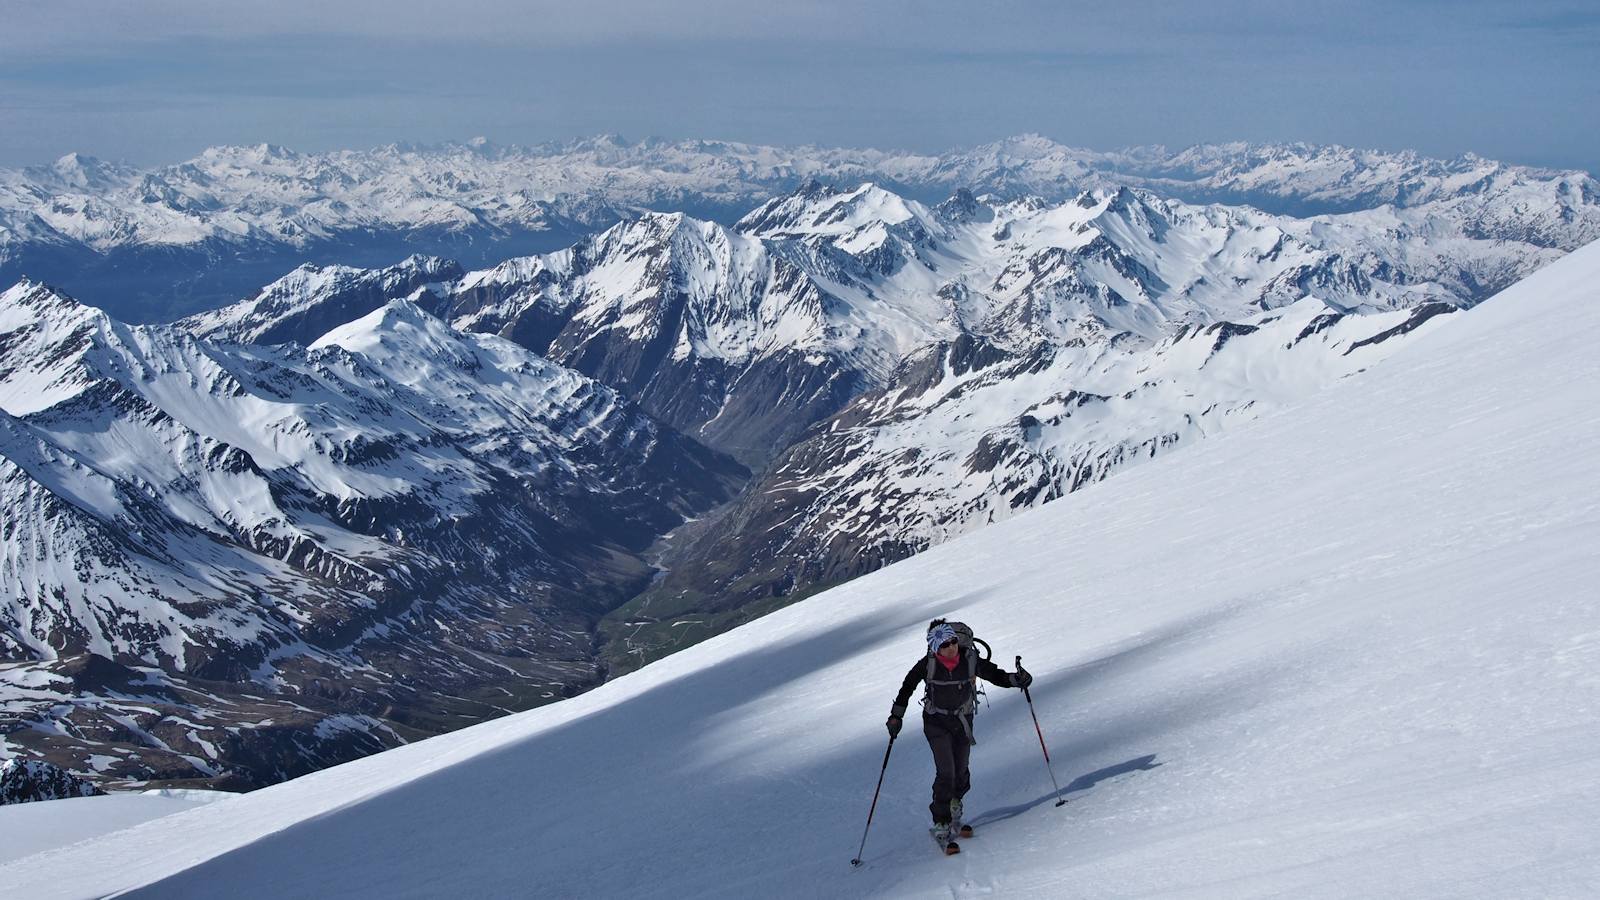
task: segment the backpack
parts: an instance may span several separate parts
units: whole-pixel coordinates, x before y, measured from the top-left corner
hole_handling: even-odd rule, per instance
[[[961,622],[951,622],[941,618],[928,623],[928,633],[941,624],[950,626],[956,634],[958,644],[966,653],[966,673],[964,678],[952,679],[937,662],[932,648],[928,652],[923,701],[924,711],[928,713],[956,715],[962,723],[971,744],[977,744],[971,730],[970,716],[975,712],[977,698],[983,694],[977,683],[978,646],[982,648],[982,658],[986,660],[992,656],[992,650],[986,642],[976,637],[969,626]],[[955,709],[946,709],[930,706],[934,682],[946,684],[953,683],[970,683],[973,689],[966,703]]]

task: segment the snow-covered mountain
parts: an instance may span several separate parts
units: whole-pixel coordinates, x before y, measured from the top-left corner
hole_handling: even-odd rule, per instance
[[[413,255],[395,266],[373,270],[342,266],[304,265],[260,290],[256,296],[217,310],[204,312],[177,322],[180,327],[201,337],[233,342],[270,344],[294,341],[309,345],[331,329],[360,317],[396,298],[412,298],[426,308],[438,302],[433,292],[465,274],[455,261]]]
[[[1591,344],[1600,323],[1600,246],[1586,248],[1478,307],[1443,320],[1388,361],[1286,410],[773,614],[568,701],[430,740],[1,867],[3,883],[25,897],[212,897],[221,885],[256,896],[519,895],[531,884],[560,896],[1057,896],[1332,897],[1587,896],[1600,875],[1592,818],[1600,783],[1591,712],[1600,701],[1600,613],[1591,597],[1600,572],[1600,462],[1580,449],[1600,442],[1600,361]],[[1019,653],[1035,676],[1032,703],[1068,805],[1057,809],[1028,708],[1014,692],[994,689],[980,715],[967,808],[979,834],[957,858],[938,857],[925,836],[928,756],[913,732],[886,750],[882,721],[906,664],[923,654],[922,625],[935,614],[972,622],[1007,664]],[[859,868],[852,868],[881,762],[888,767]]]
[[[630,219],[558,253],[514,259],[430,290],[427,301],[459,329],[494,332],[611,385],[657,417],[767,473],[736,504],[674,536],[659,559],[667,574],[610,618],[608,657],[614,669],[627,668],[798,596],[1090,483],[1135,461],[1285,405],[1386,356],[1415,327],[1561,255],[1533,244],[1474,238],[1436,222],[1428,210],[1391,209],[1299,219],[1242,208],[1192,205],[1125,188],[1085,193],[1061,203],[958,193],[932,208],[869,183],[841,190],[815,182],[756,207],[731,228],[673,213]],[[245,302],[189,322],[229,321],[237,334],[276,335],[326,301],[323,292],[299,289],[295,301]],[[360,277],[364,285],[393,277],[376,271]]]
[[[646,210],[677,211],[726,223],[758,203],[815,179],[841,187],[871,180],[929,204],[963,188],[1004,197],[1039,196],[1056,203],[1087,191],[1141,186],[1165,197],[1259,207],[1270,212],[1301,215],[1383,208],[1431,208],[1457,232],[1568,250],[1600,236],[1600,187],[1591,175],[1509,165],[1469,155],[1453,160],[1331,146],[1230,144],[1199,146],[1176,152],[1152,146],[1107,153],[1071,148],[1031,134],[969,149],[929,154],[805,147],[787,148],[712,141],[624,141],[612,136],[532,147],[497,147],[484,142],[308,154],[270,145],[213,148],[184,163],[141,170],[72,153],[51,166],[0,171],[0,284],[27,275],[61,282],[82,295],[103,297],[111,312],[132,322],[163,319],[222,305],[299,263],[379,265],[415,252],[460,259],[470,266],[567,245],[580,236]]]
[[[1085,485],[1150,455],[1290,404],[1392,352],[1409,333],[1562,255],[1565,240],[1585,229],[1587,201],[1523,169],[1423,193],[1427,202],[1300,218],[1240,206],[1198,205],[1119,185],[1050,198],[1014,194],[1072,154],[1023,140],[988,149],[1006,194],[959,190],[933,206],[879,184],[803,182],[724,225],[679,212],[632,215],[566,248],[471,271],[440,257],[412,256],[383,270],[306,264],[235,304],[166,327],[130,327],[28,281],[4,295],[11,308],[0,336],[0,428],[19,526],[6,533],[6,570],[17,577],[0,646],[6,722],[26,723],[32,748],[102,779],[199,776],[259,783],[549,698],[602,672],[597,650],[619,671],[815,590]],[[601,142],[532,151],[456,148],[426,189],[443,191],[449,166],[483,176],[459,191],[486,191],[530,160],[580,155],[591,175],[644,164],[674,173],[683,203],[696,179],[779,179],[821,171],[747,148]],[[306,200],[296,173],[314,159],[268,149],[264,182],[245,156],[218,155],[207,182],[279,191],[285,207]],[[1565,198],[1515,206],[1527,222],[1566,215],[1560,241],[1540,229],[1501,233],[1459,217],[1457,205],[1507,187]],[[59,189],[107,190],[129,171],[76,158],[38,177]],[[736,503],[714,512],[746,473],[697,441],[766,473]],[[316,183],[350,193],[377,189],[326,164]],[[392,148],[379,180],[436,151]],[[875,157],[901,184],[916,169]]]
[[[1340,311],[1374,312],[1443,303],[1460,307],[1560,256],[1561,251],[1527,243],[1474,238],[1441,225],[1429,212],[1397,209],[1298,220],[1240,208],[1190,205],[1123,188],[1051,203],[1035,198],[1007,201],[963,191],[932,208],[869,183],[841,190],[814,182],[754,209],[730,228],[672,213],[627,221],[559,253],[517,259],[468,275],[447,291],[444,312],[458,328],[498,333],[622,390],[658,417],[756,465],[861,392],[887,387],[905,355],[932,344],[972,337],[1011,351],[1113,341],[1155,345],[1183,328],[1233,322],[1313,296]]]
[[[912,353],[887,388],[862,396],[784,452],[733,506],[676,534],[660,562],[667,574],[614,616],[613,666],[625,667],[630,654],[645,661],[704,634],[683,632],[682,622],[709,619],[844,581],[1090,485],[1133,465],[1280,410],[1384,359],[1455,310],[1446,303],[1371,315],[1346,314],[1312,298],[1244,320],[1188,327],[1150,347],[1111,342],[1042,347],[1030,353],[1012,353],[970,336]]]
[[[814,186],[770,202],[738,222],[740,231],[763,237],[814,275],[829,291],[882,318],[938,322],[907,339],[873,342],[915,348],[930,335],[946,339],[970,332],[1007,348],[1121,337],[1148,342],[1159,340],[1185,324],[1202,324],[1276,308],[1313,294],[1345,310],[1368,311],[1409,307],[1436,300],[1463,306],[1481,298],[1485,283],[1513,281],[1561,254],[1535,245],[1485,241],[1430,225],[1424,214],[1393,212],[1382,222],[1364,215],[1292,219],[1240,208],[1195,206],[1124,188],[1081,194],[1067,202],[1051,203],[1035,198],[1007,201],[960,192],[932,209],[869,185],[845,192]],[[883,328],[868,320],[859,329]]]
[[[254,785],[563,694],[596,677],[590,643],[596,618],[637,591],[651,576],[641,554],[657,535],[726,497],[744,474],[737,466],[655,422],[610,389],[495,337],[460,334],[407,300],[394,301],[306,346],[216,344],[170,326],[127,326],[42,284],[24,282],[0,295],[0,507],[7,511],[0,553],[0,639],[3,726],[17,745],[105,778],[202,778]]]
[[[1504,284],[1561,253],[1529,244],[1481,240],[1432,226],[1425,211],[1393,210],[1298,219],[1221,206],[1195,206],[1128,189],[1085,193],[1063,204],[958,194],[931,208],[871,184],[838,190],[814,182],[747,213],[732,229],[675,216],[646,216],[557,254],[516,260],[467,277],[449,294],[448,313],[458,328],[492,330],[616,386],[658,416],[769,473],[733,506],[675,536],[660,559],[667,576],[612,617],[611,665],[622,669],[770,608],[773,603],[876,567],[1019,509],[1057,497],[1141,458],[1281,406],[1388,355],[1398,337],[1439,313],[1475,303],[1484,284]]]
[[[466,275],[448,294],[447,314],[458,329],[496,333],[617,388],[659,418],[745,460],[759,462],[798,435],[810,422],[829,414],[865,387],[854,360],[842,355],[831,307],[837,305],[804,270],[770,252],[765,244],[720,225],[677,214],[653,214],[627,221],[556,254],[511,260],[495,268]]]

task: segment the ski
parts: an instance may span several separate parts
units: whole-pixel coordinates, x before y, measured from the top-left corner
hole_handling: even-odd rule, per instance
[[[960,852],[960,847],[958,843],[951,839],[948,830],[941,833],[942,829],[932,828],[930,831],[930,835],[945,855],[954,855]]]

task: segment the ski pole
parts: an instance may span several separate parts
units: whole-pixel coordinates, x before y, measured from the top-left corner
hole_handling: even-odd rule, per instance
[[[862,861],[862,856],[867,835],[873,816],[889,758],[896,737],[891,735],[885,754],[882,766],[866,824],[857,857],[851,860],[852,866],[860,867]]]
[[[1059,797],[1060,788],[1054,775],[1048,752],[1031,699],[1031,695],[1027,687],[1022,688],[1024,696],[1027,701],[1036,730],[1055,794],[1059,798],[1055,805],[1059,807],[1066,804],[1067,800]],[[1019,654],[1016,658],[1016,670],[1021,670],[1021,658]]]

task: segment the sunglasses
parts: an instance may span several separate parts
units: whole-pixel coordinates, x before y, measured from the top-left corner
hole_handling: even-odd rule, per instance
[[[958,644],[958,639],[952,638],[939,645],[940,649],[956,645]]]

